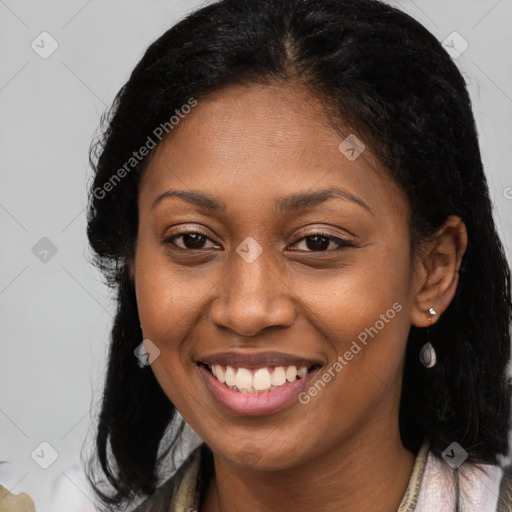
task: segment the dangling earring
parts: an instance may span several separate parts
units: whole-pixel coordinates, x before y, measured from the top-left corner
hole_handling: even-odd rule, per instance
[[[427,368],[431,368],[436,365],[437,359],[435,350],[429,340],[423,346],[420,351],[419,358],[422,364]],[[434,307],[430,307],[428,311],[429,319],[430,320],[438,314]],[[430,339],[430,329],[428,326],[427,331],[427,339]]]

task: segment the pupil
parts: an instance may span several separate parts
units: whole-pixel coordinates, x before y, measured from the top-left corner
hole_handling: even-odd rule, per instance
[[[196,249],[201,248],[204,243],[204,236],[199,234],[189,233],[191,234],[188,234],[184,235],[183,239],[184,245],[188,248],[192,249]]]
[[[313,236],[308,238],[307,237],[306,242],[308,249],[315,251],[326,249],[327,249],[329,244],[329,240],[327,237],[321,236]]]

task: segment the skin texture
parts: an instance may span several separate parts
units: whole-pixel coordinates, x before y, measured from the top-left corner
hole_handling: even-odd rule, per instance
[[[436,321],[452,300],[457,285],[459,265],[467,243],[464,224],[454,216],[423,247],[414,261],[410,255],[409,208],[405,195],[378,164],[368,148],[352,162],[337,148],[350,131],[340,135],[329,125],[318,100],[301,88],[282,85],[248,85],[225,88],[200,100],[198,105],[154,151],[139,192],[139,226],[135,259],[131,264],[144,338],[150,339],[162,351],[151,367],[162,388],[186,420],[214,452],[215,471],[201,511],[256,511],[307,510],[396,511],[407,486],[416,455],[404,449],[399,436],[398,413],[404,355],[410,324],[423,328]],[[253,417],[240,417],[223,409],[206,387],[196,362],[207,354],[235,350],[260,351],[273,350],[321,361],[320,375],[345,353],[360,333],[374,324],[397,302],[402,308],[307,405],[297,402],[276,413]],[[366,203],[370,210],[344,198],[332,198],[302,211],[278,213],[273,204],[280,197],[338,186]],[[226,203],[224,211],[212,212],[176,197],[163,199],[152,208],[155,198],[169,190],[202,191]],[[338,246],[334,240],[321,251],[313,251],[303,238],[320,232],[349,241],[353,246]],[[200,250],[186,249],[184,237],[163,244],[166,236],[200,229],[206,236]],[[260,244],[263,252],[253,263],[247,263],[235,250],[250,235]],[[427,310],[433,305],[439,314],[429,321]]]

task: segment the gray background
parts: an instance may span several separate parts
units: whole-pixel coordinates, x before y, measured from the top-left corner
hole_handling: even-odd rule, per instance
[[[100,399],[113,304],[99,273],[89,264],[90,255],[85,238],[86,187],[91,177],[88,161],[88,147],[99,126],[99,118],[142,55],[147,46],[178,19],[204,2],[188,1],[44,1],[0,0],[0,226],[1,230],[0,291],[1,342],[0,363],[0,459],[10,464],[0,464],[0,482],[14,493],[27,492],[34,498],[38,512],[93,511],[81,469],[80,452],[85,441],[85,454],[90,443],[92,422]],[[512,0],[405,0],[392,2],[420,21],[441,41],[455,31],[469,44],[467,50],[456,60],[469,85],[480,136],[484,162],[495,207],[495,218],[510,260],[512,253],[512,175],[510,171],[512,123],[512,72],[510,55],[512,47]],[[40,53],[51,48],[49,36],[39,36],[46,30],[58,44],[57,50],[45,60],[30,46],[34,40]],[[59,455],[47,470],[38,466],[52,461],[52,448]]]

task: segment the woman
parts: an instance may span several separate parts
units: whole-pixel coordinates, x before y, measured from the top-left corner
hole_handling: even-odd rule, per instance
[[[119,294],[97,441],[98,460],[113,492],[96,487],[108,510],[147,497],[137,511],[313,510],[318,511],[510,511],[510,478],[500,465],[509,448],[510,383],[505,370],[510,357],[511,302],[508,266],[495,228],[467,90],[459,72],[436,39],[408,15],[373,0],[225,0],[197,10],[152,44],[115,100],[104,137],[91,158],[96,172],[91,191],[88,234],[99,264]],[[162,483],[169,457],[182,443],[183,418],[203,442],[172,477]]]

